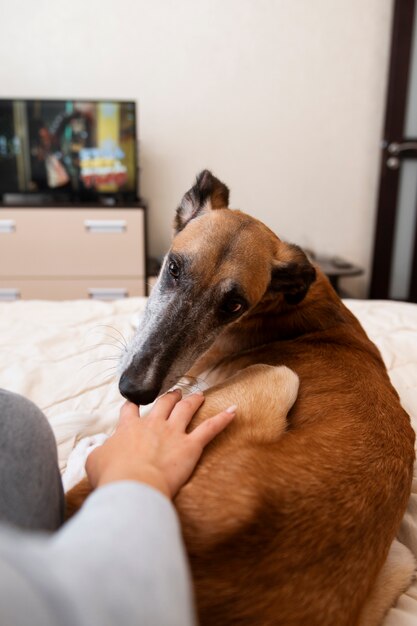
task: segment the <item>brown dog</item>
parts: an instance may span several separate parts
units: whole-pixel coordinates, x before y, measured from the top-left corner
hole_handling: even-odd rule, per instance
[[[186,374],[203,379],[211,387],[192,425],[235,402],[239,407],[236,421],[210,445],[190,482],[180,492],[175,503],[180,515],[194,579],[201,625],[300,626],[349,626],[377,623],[401,589],[386,597],[380,587],[388,577],[383,567],[408,501],[414,456],[414,432],[393,388],[378,351],[319,270],[313,267],[301,249],[279,240],[264,224],[240,212],[228,209],[228,189],[205,170],[180,204],[175,221],[176,234],[148,303],[140,330],[123,358],[120,389],[125,398],[146,405]],[[382,604],[377,615],[366,606],[367,599],[377,595]],[[69,499],[77,499],[77,487]]]

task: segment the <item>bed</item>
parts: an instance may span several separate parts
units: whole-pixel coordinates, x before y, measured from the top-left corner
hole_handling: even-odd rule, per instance
[[[70,488],[82,478],[84,462],[89,450],[104,440],[114,427],[122,401],[117,388],[117,369],[118,357],[124,343],[134,331],[140,313],[146,303],[146,298],[133,298],[111,302],[85,301],[52,302],[40,301],[20,301],[0,304],[0,387],[20,393],[33,400],[46,414],[54,431],[58,447],[59,462],[65,488]],[[417,430],[417,305],[390,301],[345,300],[346,304],[359,319],[370,337],[378,346],[388,369],[392,382],[399,394],[404,408],[410,415],[414,429]],[[384,620],[384,626],[411,626],[417,624],[417,582],[414,582]],[[398,537],[413,553],[417,560],[417,473],[415,473],[410,501]]]

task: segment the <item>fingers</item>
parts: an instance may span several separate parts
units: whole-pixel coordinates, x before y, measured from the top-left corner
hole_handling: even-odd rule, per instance
[[[169,418],[170,424],[175,426],[184,431],[191,421],[197,411],[204,402],[204,394],[201,392],[196,392],[182,400],[175,406]]]
[[[176,389],[166,393],[157,400],[154,406],[150,412],[148,418],[156,419],[160,420],[165,421],[167,420],[176,404],[181,400],[182,394],[181,390]]]
[[[132,419],[136,419],[140,416],[139,412],[139,408],[136,404],[126,401],[123,405],[120,411],[119,420],[118,426],[122,426],[125,424],[129,423]]]
[[[223,431],[234,418],[236,414],[236,405],[233,405],[224,411],[205,421],[196,428],[189,436],[192,439],[203,448],[211,441],[213,440],[216,435]]]

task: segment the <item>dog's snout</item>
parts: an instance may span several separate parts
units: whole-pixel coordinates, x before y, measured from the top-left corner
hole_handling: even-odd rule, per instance
[[[122,396],[126,398],[129,401],[139,405],[144,405],[149,404],[154,401],[157,395],[157,390],[148,388],[148,389],[140,387],[132,381],[127,372],[124,372],[121,376],[119,383],[119,390]]]
[[[119,383],[119,390],[122,396],[131,402],[139,404],[137,396],[138,391],[136,387],[129,377],[125,371],[121,376]]]

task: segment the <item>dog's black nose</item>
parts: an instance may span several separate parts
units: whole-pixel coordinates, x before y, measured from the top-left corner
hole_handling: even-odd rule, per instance
[[[154,401],[157,396],[158,391],[154,389],[145,389],[132,382],[127,372],[124,372],[119,381],[119,390],[122,396],[126,398],[129,401],[138,405],[144,405],[149,404]]]

